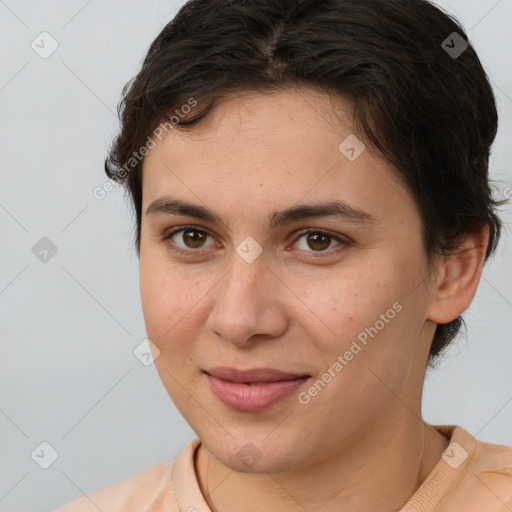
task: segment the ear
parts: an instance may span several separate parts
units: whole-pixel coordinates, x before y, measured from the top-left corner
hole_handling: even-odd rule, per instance
[[[427,312],[427,319],[440,324],[448,323],[454,320],[468,308],[474,297],[480,280],[481,274],[485,260],[485,256],[489,240],[489,226],[486,225],[480,232],[467,235],[461,248],[457,253],[446,257],[440,264],[439,276],[436,287],[433,291],[433,298]]]

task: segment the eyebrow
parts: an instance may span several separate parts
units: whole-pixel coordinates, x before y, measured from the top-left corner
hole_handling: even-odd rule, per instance
[[[291,207],[281,211],[275,211],[268,218],[268,223],[271,228],[292,223],[298,220],[303,220],[311,218],[328,217],[333,217],[340,218],[346,221],[367,225],[374,224],[379,221],[377,217],[354,206],[340,200],[318,203],[309,203]],[[153,215],[159,213],[174,215],[181,215],[200,219],[228,227],[226,222],[217,214],[211,210],[203,206],[185,201],[174,199],[167,197],[162,197],[152,202],[148,207],[145,213],[147,215]]]

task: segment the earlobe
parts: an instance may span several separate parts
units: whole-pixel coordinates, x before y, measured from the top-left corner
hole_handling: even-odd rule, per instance
[[[463,244],[455,254],[445,257],[441,265],[440,277],[433,293],[433,298],[427,313],[427,319],[440,324],[448,323],[454,320],[468,308],[474,297],[480,280],[489,239],[489,226],[486,225],[480,232],[467,235]]]

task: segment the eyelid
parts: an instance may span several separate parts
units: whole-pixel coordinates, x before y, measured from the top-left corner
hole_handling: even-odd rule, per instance
[[[304,228],[294,233],[294,239],[292,243],[296,243],[301,238],[305,235],[312,233],[326,235],[339,242],[339,245],[333,248],[323,251],[306,251],[298,249],[299,252],[317,254],[315,257],[320,257],[330,255],[339,251],[340,250],[353,243],[351,239],[345,235],[336,234],[328,230],[320,228]],[[215,238],[207,229],[197,225],[184,225],[173,228],[170,230],[165,232],[161,240],[165,242],[176,234],[182,231],[193,230],[203,233],[213,238]],[[174,246],[173,251],[183,254],[201,254],[210,248],[184,249],[171,242]]]
[[[348,236],[333,232],[329,230],[320,228],[307,228],[297,231],[296,235],[300,237],[306,234],[313,233],[318,233],[327,235],[332,238],[342,243],[348,244],[353,242]]]

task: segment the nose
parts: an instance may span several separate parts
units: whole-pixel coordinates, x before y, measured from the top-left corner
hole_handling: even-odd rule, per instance
[[[215,289],[216,294],[213,307],[206,324],[208,329],[217,336],[239,347],[247,347],[260,340],[279,337],[287,330],[289,321],[284,302],[284,292],[286,288],[280,280],[268,266],[263,258],[259,258],[251,263],[245,261],[236,254],[231,269]]]

